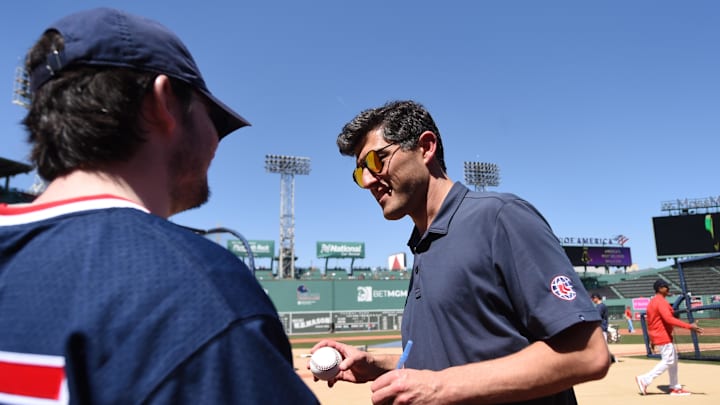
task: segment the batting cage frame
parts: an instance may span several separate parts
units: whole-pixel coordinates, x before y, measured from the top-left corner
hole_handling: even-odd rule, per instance
[[[247,265],[250,271],[254,276],[255,270],[254,255],[250,245],[248,241],[242,234],[235,230],[223,227],[220,227],[208,229],[202,229],[190,227],[188,226],[178,225],[193,232],[199,235],[205,236],[211,234],[224,233],[228,233],[234,236],[240,240],[244,247],[247,254],[248,261]]]
[[[694,330],[687,331],[676,327],[673,336],[673,341],[677,348],[678,358],[688,360],[697,360],[720,361],[720,338],[716,338],[717,334],[711,337],[709,342],[704,342]],[[681,293],[672,305],[676,317],[685,320],[689,323],[693,323],[697,320],[696,313],[700,313],[717,311],[717,316],[710,319],[716,319],[720,320],[720,303],[713,303],[708,305],[692,306],[691,294],[688,290],[682,264],[692,261],[692,259],[681,261],[675,260],[675,264],[677,268],[680,283]],[[652,358],[661,358],[660,354],[654,352],[654,347],[649,338],[646,317],[646,313],[644,312],[640,315],[640,319],[646,351],[646,356]],[[691,342],[687,342],[686,336],[689,336]],[[679,333],[678,329],[684,332]]]

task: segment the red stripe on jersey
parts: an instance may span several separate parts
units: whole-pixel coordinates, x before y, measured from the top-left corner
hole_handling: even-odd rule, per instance
[[[30,397],[56,400],[60,398],[63,382],[65,378],[64,367],[13,363],[4,361],[0,361],[0,393]]]
[[[2,204],[0,212],[5,215],[12,215],[23,214],[60,206],[79,202],[96,200],[101,199],[113,199],[122,200],[135,203],[128,199],[109,194],[101,194],[97,195],[83,196],[37,204],[20,204],[16,205],[8,204]]]

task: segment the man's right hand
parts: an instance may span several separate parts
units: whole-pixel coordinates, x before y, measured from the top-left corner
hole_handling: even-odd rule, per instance
[[[355,383],[363,383],[372,381],[393,368],[393,358],[397,358],[397,356],[374,356],[367,352],[358,349],[352,346],[332,340],[324,339],[311,348],[311,353],[322,347],[328,346],[337,349],[343,357],[340,367],[340,371],[336,377],[328,381],[328,386],[331,387],[338,381],[345,381]],[[315,382],[319,379],[314,378]],[[309,361],[307,366],[309,369]]]

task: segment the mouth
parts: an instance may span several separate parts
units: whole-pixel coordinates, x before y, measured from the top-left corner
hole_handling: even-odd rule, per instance
[[[390,187],[386,186],[379,186],[373,193],[377,202],[382,205],[384,201],[385,200],[391,196],[392,196],[393,191]]]

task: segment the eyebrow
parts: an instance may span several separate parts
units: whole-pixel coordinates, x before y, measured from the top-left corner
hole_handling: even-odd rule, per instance
[[[369,154],[369,153],[374,151],[374,152],[380,156],[386,156],[388,152],[385,152],[386,149],[391,146],[397,144],[392,142],[379,148],[372,149],[370,150],[361,157],[358,161],[364,161]]]

